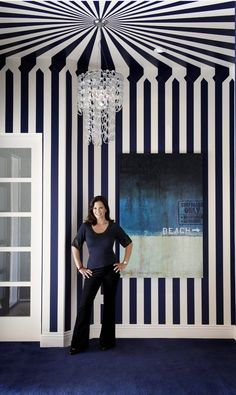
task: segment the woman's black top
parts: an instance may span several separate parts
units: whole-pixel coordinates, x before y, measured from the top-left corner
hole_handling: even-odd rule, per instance
[[[90,269],[101,268],[116,263],[117,259],[113,249],[115,241],[118,241],[124,248],[128,246],[132,241],[122,228],[117,224],[111,221],[105,231],[101,233],[97,233],[93,230],[92,225],[87,223],[83,223],[80,227],[75,238],[72,243],[72,246],[76,247],[77,249],[81,250],[85,241],[88,247],[89,255],[87,266]]]

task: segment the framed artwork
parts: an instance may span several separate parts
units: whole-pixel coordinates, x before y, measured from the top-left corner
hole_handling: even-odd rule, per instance
[[[133,252],[127,269],[122,273],[122,277],[156,277],[199,278],[203,276],[203,194],[202,171],[202,154],[122,154],[120,160],[120,197],[119,202],[120,224],[133,240]]]

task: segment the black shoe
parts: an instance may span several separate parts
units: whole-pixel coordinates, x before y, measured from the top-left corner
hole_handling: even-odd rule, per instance
[[[85,347],[84,349],[71,347],[69,351],[70,356],[71,355],[74,355],[82,352],[85,351]]]
[[[106,346],[100,345],[100,349],[101,351],[105,351],[115,347],[117,345],[113,344],[111,344]]]

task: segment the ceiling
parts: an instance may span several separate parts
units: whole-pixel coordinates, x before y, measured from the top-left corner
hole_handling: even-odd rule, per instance
[[[5,64],[7,58],[11,59],[20,58],[24,60],[34,62],[38,59],[50,58],[51,62],[64,63],[71,60],[78,62],[78,69],[83,71],[89,68],[114,68],[118,69],[144,67],[158,67],[162,65],[175,66],[184,66],[213,67],[217,66],[234,67],[235,57],[235,2],[218,0],[212,1],[116,1],[49,1],[0,1],[0,53],[1,65]],[[95,19],[103,22],[105,26],[100,27],[95,24]],[[161,54],[155,51],[159,46],[164,50]]]

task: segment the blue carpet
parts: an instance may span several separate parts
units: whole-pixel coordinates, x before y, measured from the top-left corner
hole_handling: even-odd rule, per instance
[[[0,343],[0,394],[38,394],[121,395],[214,395],[236,395],[236,342],[232,340],[178,339],[118,339],[116,348],[103,352],[98,349],[98,339],[93,339],[87,352],[73,356],[68,355],[68,348],[40,348],[38,343],[16,343],[6,342]]]

